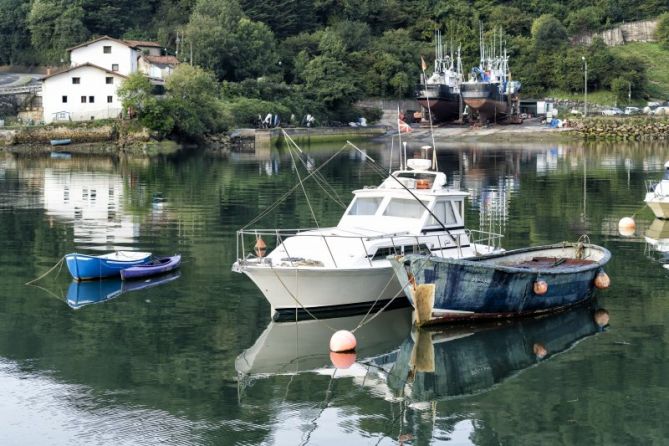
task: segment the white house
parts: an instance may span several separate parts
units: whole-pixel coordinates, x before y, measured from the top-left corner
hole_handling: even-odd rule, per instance
[[[117,71],[108,70],[90,63],[84,64],[72,67],[67,70],[46,76],[42,81],[42,98],[44,118],[45,123],[65,120],[80,121],[84,120],[114,118],[119,116],[122,111],[122,107],[117,95],[117,88],[126,77]]]
[[[123,110],[116,94],[117,88],[129,74],[139,71],[151,78],[152,83],[161,84],[179,62],[174,56],[163,56],[161,46],[154,42],[116,39],[108,36],[103,36],[68,49],[72,66],[66,70],[43,77],[42,89],[44,121],[48,123],[58,120],[71,120],[76,121],[117,117]]]

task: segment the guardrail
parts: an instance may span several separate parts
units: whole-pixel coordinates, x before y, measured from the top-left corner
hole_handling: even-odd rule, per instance
[[[25,86],[1,87],[0,88],[0,95],[9,95],[31,93],[36,93],[41,92],[42,88],[41,85],[23,85]]]

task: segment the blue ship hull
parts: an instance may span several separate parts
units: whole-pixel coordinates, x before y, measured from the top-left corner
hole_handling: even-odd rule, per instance
[[[92,280],[107,277],[120,276],[120,271],[133,266],[144,264],[150,261],[151,253],[126,252],[120,251],[100,256],[93,256],[75,253],[69,254],[65,256],[67,266],[70,273],[75,280]]]
[[[581,245],[584,255],[577,255],[579,246],[575,244],[561,244],[521,249],[482,257],[463,259],[451,259],[421,255],[411,255],[399,260],[393,260],[396,273],[401,284],[407,284],[405,290],[414,308],[414,285],[435,284],[432,322],[443,320],[511,317],[541,313],[563,309],[590,299],[595,289],[595,278],[610,258],[609,250],[595,245]],[[542,280],[548,288],[542,293],[535,291],[535,284]]]

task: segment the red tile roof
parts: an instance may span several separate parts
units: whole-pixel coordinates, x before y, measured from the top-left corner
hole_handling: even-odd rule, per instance
[[[170,65],[176,65],[180,63],[176,57],[169,55],[165,56],[146,55],[142,57],[148,62],[153,64]]]

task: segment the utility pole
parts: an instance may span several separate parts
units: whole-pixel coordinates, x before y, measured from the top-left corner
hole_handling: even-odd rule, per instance
[[[587,116],[587,62],[586,58],[582,55],[582,60],[584,63],[584,116]]]

